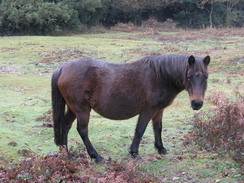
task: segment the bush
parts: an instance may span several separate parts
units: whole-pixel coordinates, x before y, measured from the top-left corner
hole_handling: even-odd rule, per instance
[[[237,163],[243,164],[244,162],[243,150],[244,144],[244,138],[243,134],[244,128],[244,98],[240,97],[234,102],[230,101],[224,93],[219,93],[210,98],[210,101],[217,107],[214,109],[210,109],[209,111],[197,114],[194,118],[194,127],[192,132],[186,136],[187,138],[186,143],[193,141],[199,145],[203,148],[211,151],[215,151],[220,154],[224,154],[228,153]]]
[[[17,1],[11,0],[7,0],[1,4],[0,9],[0,30],[1,34],[17,35],[28,34],[35,35],[60,34],[64,30],[69,30],[77,28],[79,26],[78,13],[74,10],[69,8],[66,4],[56,3],[58,4],[46,2],[44,4],[42,0],[21,0]]]

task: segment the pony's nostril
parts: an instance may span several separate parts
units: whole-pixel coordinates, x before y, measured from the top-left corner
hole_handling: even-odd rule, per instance
[[[198,110],[202,107],[203,103],[203,101],[201,101],[193,100],[191,103],[193,110]]]

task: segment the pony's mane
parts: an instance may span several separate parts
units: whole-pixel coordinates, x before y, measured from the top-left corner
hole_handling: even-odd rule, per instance
[[[183,84],[184,85],[185,85],[187,72],[189,67],[188,60],[189,56],[187,55],[161,55],[157,56],[148,56],[141,59],[144,63],[145,64],[147,64],[154,69],[158,79],[162,78],[166,80],[173,81],[179,86]],[[194,57],[196,61],[193,68],[199,71],[203,71],[204,70],[202,62],[201,63],[202,58],[198,57]]]

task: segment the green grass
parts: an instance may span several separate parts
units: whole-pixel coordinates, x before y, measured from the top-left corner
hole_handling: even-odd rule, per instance
[[[233,88],[238,86],[240,91],[243,89],[243,64],[231,64],[230,60],[244,58],[243,50],[244,44],[243,36],[238,36],[230,32],[227,37],[206,37],[205,30],[198,31],[160,32],[156,35],[145,32],[136,32],[128,33],[110,32],[103,34],[92,34],[58,37],[29,36],[19,37],[6,37],[0,38],[0,87],[1,91],[0,98],[0,159],[17,162],[23,156],[17,152],[22,149],[28,149],[37,154],[45,154],[59,151],[53,142],[53,129],[42,127],[42,122],[36,119],[51,108],[50,95],[50,77],[53,70],[66,61],[81,57],[91,57],[117,63],[134,61],[144,56],[154,54],[190,54],[202,56],[210,55],[212,60],[210,66],[209,87],[205,97],[210,97],[215,92],[224,92],[232,96],[236,95]],[[185,148],[182,143],[183,136],[188,133],[192,126],[192,117],[196,112],[191,110],[187,92],[182,92],[176,99],[172,105],[165,110],[163,120],[164,129],[162,138],[165,146],[169,150],[169,154],[158,159],[157,153],[153,146],[153,132],[151,123],[147,128],[140,147],[140,154],[143,159],[140,168],[143,172],[156,174],[164,177],[165,182],[185,181],[190,182],[214,182],[219,179],[223,182],[238,182],[241,178],[237,167],[228,156],[224,157],[216,156],[211,152],[201,152],[200,148],[196,146]],[[90,138],[99,153],[107,159],[111,158],[128,164],[131,160],[128,151],[134,133],[137,117],[123,121],[114,121],[103,118],[92,111],[89,129]],[[69,134],[69,146],[75,148],[81,148],[81,152],[86,150],[76,130],[76,121]],[[211,105],[207,99],[202,110],[208,110]],[[12,147],[9,142],[16,142],[18,146]],[[94,165],[99,169],[103,170],[103,165]],[[229,176],[222,176],[227,170]],[[189,39],[192,34],[193,38]]]

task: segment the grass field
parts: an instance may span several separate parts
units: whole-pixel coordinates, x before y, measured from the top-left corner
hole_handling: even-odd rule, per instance
[[[184,54],[202,56],[211,55],[209,82],[206,98],[210,97],[215,93],[221,92],[225,93],[231,98],[235,98],[236,91],[244,93],[244,28],[241,29],[219,29],[191,30],[177,30],[173,32],[146,31],[136,32],[110,32],[99,34],[90,34],[56,37],[27,36],[21,37],[0,37],[0,44],[0,123],[0,166],[6,166],[11,162],[16,162],[27,155],[34,154],[43,155],[59,151],[53,141],[53,129],[42,126],[48,116],[51,104],[50,95],[50,80],[52,71],[61,64],[67,61],[82,57],[90,57],[115,63],[130,62],[147,55],[164,54]],[[162,182],[240,182],[242,178],[240,166],[227,156],[220,156],[213,152],[204,151],[200,147],[192,145],[185,148],[182,142],[185,136],[192,128],[193,117],[196,112],[190,108],[189,98],[187,92],[182,92],[176,99],[172,105],[165,110],[163,121],[163,142],[170,153],[159,158],[153,146],[153,133],[151,125],[149,125],[140,145],[140,154],[143,161],[140,165],[140,170],[145,173],[145,177],[149,173],[163,177]],[[89,132],[90,138],[99,153],[107,159],[116,160],[125,164],[129,164],[131,160],[128,151],[133,136],[137,118],[121,121],[114,121],[106,119],[93,112],[90,119]],[[75,123],[69,134],[69,144],[74,149],[81,148],[85,153],[85,148],[77,132]],[[202,111],[208,110],[212,104],[206,99]],[[93,166],[102,172],[106,169],[106,165],[97,165]]]

